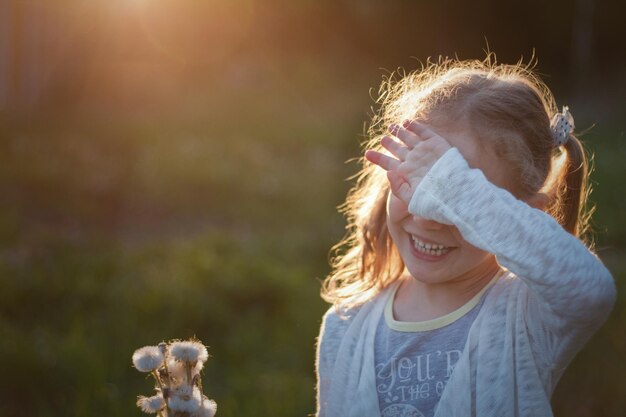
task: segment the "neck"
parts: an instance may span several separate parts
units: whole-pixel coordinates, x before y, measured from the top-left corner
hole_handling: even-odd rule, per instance
[[[450,313],[461,307],[479,293],[501,269],[494,257],[493,261],[485,264],[475,270],[469,271],[464,276],[448,281],[440,283],[425,283],[409,275],[403,277],[394,302],[394,317],[400,321],[422,321],[434,319]]]

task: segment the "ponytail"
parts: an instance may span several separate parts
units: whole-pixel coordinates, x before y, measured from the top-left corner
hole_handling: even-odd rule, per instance
[[[552,202],[548,211],[562,226],[566,230],[575,236],[582,237],[588,232],[589,220],[593,210],[589,210],[586,206],[586,201],[590,191],[588,180],[590,168],[582,143],[571,133],[568,139],[562,146],[563,151],[557,159],[556,165],[552,168],[556,170],[552,189]]]

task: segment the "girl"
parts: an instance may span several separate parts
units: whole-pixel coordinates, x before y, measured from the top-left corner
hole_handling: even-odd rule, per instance
[[[323,286],[322,297],[335,305],[324,315],[317,351],[318,416],[398,416],[428,417],[473,416],[552,416],[549,398],[568,363],[606,319],[617,297],[611,274],[580,239],[586,229],[587,165],[582,145],[572,133],[575,124],[567,108],[559,113],[547,87],[526,66],[493,64],[489,58],[481,62],[442,61],[408,75],[396,83],[390,80],[382,85],[382,108],[372,125],[364,165],[341,210],[347,215],[349,234],[336,246],[331,271]]]

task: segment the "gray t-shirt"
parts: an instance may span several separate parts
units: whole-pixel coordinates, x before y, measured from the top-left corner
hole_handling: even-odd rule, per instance
[[[428,321],[411,323],[395,321],[392,308],[395,293],[390,297],[385,309],[385,318],[379,321],[375,339],[375,357],[376,385],[382,417],[432,417],[444,389],[463,350],[469,330],[484,301],[483,296],[491,285],[487,285],[481,292],[463,306],[450,314]]]

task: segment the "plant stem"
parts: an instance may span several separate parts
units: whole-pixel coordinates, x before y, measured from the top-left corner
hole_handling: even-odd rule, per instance
[[[193,380],[192,382],[191,373],[191,363],[187,361],[185,361],[185,365],[187,377],[187,382],[189,386],[192,386]]]
[[[163,397],[168,411],[168,415],[170,414],[169,411],[169,399],[165,394],[164,390],[164,386],[158,374],[158,370],[153,370],[152,373],[157,382],[159,388]]]
[[[157,382],[158,386],[162,393],[163,390],[163,385],[161,380],[158,374],[158,371],[153,369],[152,374]]]

